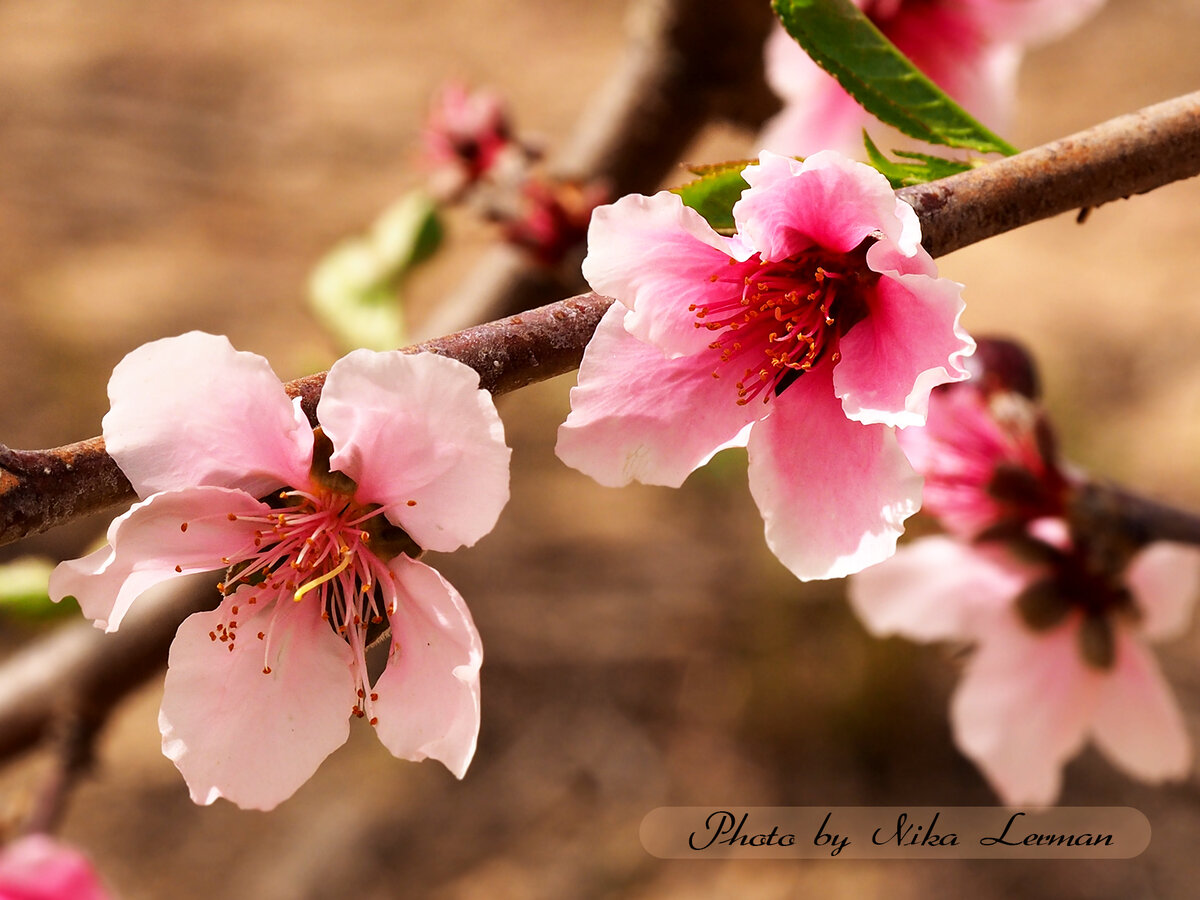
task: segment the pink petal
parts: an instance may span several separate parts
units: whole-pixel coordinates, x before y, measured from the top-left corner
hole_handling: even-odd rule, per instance
[[[626,332],[622,324],[624,309],[615,305],[605,315],[585,351],[577,386],[571,392],[571,414],[559,429],[556,452],[561,460],[607,486],[621,486],[633,481],[677,487],[720,448],[735,440],[746,424],[764,412],[761,402],[738,406],[736,389],[729,379],[712,377],[719,355],[707,349],[695,356],[667,360],[656,346],[644,343]]]
[[[1095,705],[1099,676],[1084,665],[1077,649],[1077,619],[1041,636],[1031,632],[1012,615],[997,620],[968,663],[963,677],[951,700],[950,718],[958,747],[977,764],[1006,805],[1049,805],[1055,801],[1061,786],[1061,766],[1081,749]]]
[[[1106,0],[983,0],[973,0],[964,6],[966,13],[992,41],[1013,41],[1033,45],[1058,39],[1079,25],[1101,7]]]
[[[920,227],[914,211],[907,204],[899,203],[886,178],[872,168],[830,151],[817,152],[802,162],[764,151],[758,164],[747,167],[742,173],[749,186],[732,210],[740,237],[759,251],[764,259],[775,261],[793,257],[815,246],[844,253],[854,249],[873,233],[882,232],[888,242],[897,242],[904,254],[912,255],[920,241]]]
[[[771,414],[752,428],[749,443],[749,475],[751,492],[765,520],[767,544],[783,564],[800,579],[833,578],[851,574],[891,556],[905,519],[919,508],[921,482],[898,446],[893,430],[877,425],[866,426],[847,420],[833,394],[827,367],[819,367],[804,374],[773,401]]]
[[[864,152],[862,129],[876,121],[829,75],[817,66],[781,26],[776,26],[768,39],[765,49],[766,77],[773,90],[786,101],[783,110],[767,122],[756,143],[758,148],[787,155],[808,156],[824,149],[831,149],[853,158],[860,158]]]
[[[1188,731],[1177,703],[1154,658],[1127,629],[1118,628],[1115,668],[1102,679],[1091,729],[1097,745],[1116,764],[1141,780],[1154,783],[1170,779],[1183,779],[1190,770],[1192,753]]]
[[[1200,548],[1169,542],[1156,542],[1149,545],[1133,557],[1126,571],[1124,580],[1132,592],[1142,617],[1138,630],[1150,640],[1162,640],[1181,635],[1188,626],[1195,601],[1200,591]]]
[[[388,519],[404,528],[421,547],[447,552],[474,543],[493,528],[509,495],[509,448],[505,445],[503,426],[488,392],[479,389],[479,375],[462,363],[437,355],[357,350],[335,363],[328,374],[316,415],[336,449],[330,466],[347,474],[358,483],[357,499],[384,505]]]
[[[187,574],[225,569],[224,559],[253,544],[255,523],[229,520],[230,513],[242,516],[261,515],[269,508],[244,492],[214,487],[200,487],[155,494],[112,522],[108,531],[108,545],[83,558],[62,562],[51,575],[48,592],[55,602],[73,595],[86,616],[108,632],[116,631],[135,598],[154,585]]]
[[[154,492],[210,485],[240,489],[260,497],[277,487],[306,483],[311,460],[312,430],[297,404],[288,399],[268,362],[256,354],[235,351],[226,338],[193,331],[182,336],[151,342],[131,352],[115,368],[109,383],[111,409],[102,422],[106,447],[142,498]]]
[[[868,301],[871,311],[840,340],[841,359],[833,374],[835,393],[841,398],[846,417],[868,424],[882,424],[900,427],[925,424],[930,391],[936,385],[968,378],[961,361],[975,351],[975,343],[958,324],[964,306],[959,283],[922,274],[897,274],[889,265],[903,259],[894,249],[878,242],[867,253],[868,266],[884,273]],[[917,256],[927,258],[923,250]]]
[[[320,605],[293,601],[286,595],[273,603],[246,604],[251,589],[245,588],[226,599],[217,611],[192,614],[180,627],[171,646],[159,723],[165,755],[173,761],[187,782],[193,802],[206,805],[223,796],[243,808],[270,809],[293,794],[307,780],[326,757],[345,742],[349,729],[348,719],[356,700],[351,649],[320,616]],[[209,635],[232,618],[238,622],[234,650]],[[269,636],[265,641],[256,638],[259,631]],[[239,615],[232,615],[233,605],[239,605]]]
[[[588,254],[583,263],[583,274],[595,292],[615,298],[632,312],[625,319],[626,328],[641,339],[656,345],[669,356],[688,355],[702,350],[712,339],[710,332],[696,326],[696,319],[688,305],[703,306],[715,292],[726,295],[728,288],[710,279],[728,266],[731,258],[746,259],[750,254],[738,243],[715,233],[698,213],[684,205],[677,195],[664,191],[653,196],[627,195],[611,205],[599,207],[592,216],[588,234]]]
[[[474,754],[480,723],[479,671],[482,661],[482,646],[469,612],[460,595],[435,569],[400,555],[388,565],[397,578],[398,613],[391,615],[392,639],[387,667],[375,686],[378,737],[396,757],[417,761],[429,758],[440,760],[457,778],[462,778]]]
[[[13,841],[0,851],[0,897],[4,900],[107,900],[111,896],[103,887],[89,860],[77,850],[44,834],[31,834]]]
[[[850,580],[848,595],[854,610],[870,631],[877,636],[896,634],[918,641],[962,640],[985,635],[998,612],[1003,612],[1029,581],[1030,574],[958,541],[938,535],[919,539],[898,549],[893,557],[858,573]]]

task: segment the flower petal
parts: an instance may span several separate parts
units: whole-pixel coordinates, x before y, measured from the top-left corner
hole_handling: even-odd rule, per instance
[[[1141,780],[1154,783],[1170,779],[1181,779],[1189,773],[1192,754],[1188,732],[1178,705],[1153,656],[1126,628],[1116,628],[1117,654],[1114,668],[1104,679],[1099,691],[1092,729],[1097,745],[1116,764]]]
[[[347,643],[334,634],[315,603],[293,603],[287,595],[272,603],[246,604],[252,589],[244,588],[227,598],[218,610],[193,614],[181,625],[171,646],[159,723],[165,755],[174,762],[188,784],[193,802],[206,805],[223,796],[243,808],[270,809],[292,795],[348,736],[348,718],[357,698],[351,669],[352,653]],[[232,619],[238,622],[234,646],[209,637]],[[259,631],[269,636],[264,640],[256,639]]]
[[[925,424],[930,391],[935,385],[967,379],[968,375],[961,361],[975,351],[975,343],[958,324],[964,306],[959,283],[922,274],[899,274],[894,266],[905,258],[883,242],[873,245],[867,254],[868,266],[883,273],[869,299],[870,312],[840,339],[841,359],[834,370],[834,388],[848,417],[866,424],[882,424],[900,427]],[[928,258],[922,249],[917,256]]]
[[[33,833],[17,839],[6,845],[0,853],[0,897],[4,900],[107,900],[111,895],[105,890],[87,857],[74,848],[41,833]]]
[[[1104,4],[1105,0],[1021,0],[1015,3],[1010,0],[975,0],[964,6],[964,12],[989,39],[995,41],[1013,41],[1033,45],[1056,40],[1072,29],[1077,27]]]
[[[874,120],[836,81],[816,64],[780,25],[776,24],[765,46],[765,73],[771,88],[785,100],[784,108],[765,124],[757,140],[757,148],[791,156],[806,157],[826,148],[853,158],[861,157],[864,152],[862,129]]]
[[[742,176],[750,186],[734,206],[733,212],[739,236],[768,260],[777,261],[798,255],[814,246],[847,254],[875,232],[882,232],[887,242],[896,243],[905,255],[913,255],[920,242],[920,225],[914,211],[905,203],[898,201],[886,178],[872,168],[830,151],[819,152],[801,161],[763,151],[759,164],[746,167]]]
[[[556,452],[562,461],[607,486],[621,486],[634,481],[678,487],[693,470],[706,463],[718,449],[730,445],[749,422],[764,412],[760,402],[738,406],[736,387],[726,378],[712,377],[718,354],[707,352],[697,356],[666,359],[658,348],[627,333],[621,323],[625,310],[616,304],[605,315],[588,345],[579,371],[578,386],[571,390],[571,413],[559,429]]]
[[[921,481],[901,451],[892,430],[878,425],[863,425],[847,420],[832,392],[828,367],[819,367],[804,374],[773,401],[771,414],[752,428],[749,441],[749,475],[751,492],[765,520],[767,544],[784,565],[802,580],[839,577],[851,574],[891,556],[905,519],[919,508]]]
[[[134,599],[157,583],[188,574],[226,568],[225,557],[233,558],[240,550],[252,545],[257,526],[253,522],[231,521],[229,515],[250,516],[263,514],[269,508],[244,492],[214,487],[201,487],[155,494],[113,521],[108,530],[108,545],[85,557],[60,563],[50,577],[49,596],[57,602],[70,595],[76,598],[84,614],[107,632],[116,631]]]
[[[1200,591],[1200,548],[1169,542],[1156,542],[1150,544],[1134,556],[1126,570],[1125,581],[1133,594],[1142,617],[1138,628],[1149,640],[1162,640],[1181,635],[1188,625],[1196,598]]]
[[[652,196],[628,195],[610,205],[600,207],[593,213],[588,233],[588,253],[583,263],[583,274],[594,291],[614,298],[631,310],[625,321],[626,328],[641,339],[656,345],[670,357],[699,352],[711,341],[710,331],[696,327],[696,317],[687,307],[704,305],[716,295],[728,295],[728,286],[713,280],[734,259],[746,259],[750,254],[738,242],[717,234],[696,211],[684,205],[678,195],[665,191]]]
[[[1084,666],[1076,646],[1077,620],[1044,634],[1033,634],[1012,615],[997,620],[968,663],[966,671],[951,700],[950,718],[958,747],[977,764],[1004,802],[1009,805],[1048,805],[1054,802],[1061,788],[1061,766],[1081,749],[1094,708],[1100,675]]]
[[[102,421],[106,447],[142,498],[154,492],[210,485],[241,489],[257,497],[286,484],[305,484],[312,458],[312,431],[297,402],[290,401],[267,361],[256,354],[235,351],[225,337],[194,332],[146,344],[128,354],[115,368],[109,383],[111,409]]]
[[[998,612],[1005,610],[1030,579],[1029,573],[948,537],[933,536],[919,539],[898,549],[893,557],[858,573],[849,582],[848,596],[854,609],[869,630],[877,636],[897,634],[916,641],[961,640],[983,635]]]
[[[404,529],[422,548],[448,552],[474,543],[493,528],[509,495],[509,448],[505,445],[503,426],[489,394],[479,388],[478,373],[458,361],[432,354],[379,353],[358,349],[334,364],[326,379],[316,416],[335,447],[330,466],[347,474],[358,483],[357,499],[385,506],[387,518]]]
[[[482,661],[482,645],[469,612],[460,595],[435,569],[400,555],[388,565],[396,577],[398,612],[390,616],[392,634],[388,665],[374,687],[378,697],[374,704],[378,719],[376,729],[381,741],[396,757],[417,761],[429,758],[440,760],[457,778],[462,778],[474,754],[480,723],[479,671]]]

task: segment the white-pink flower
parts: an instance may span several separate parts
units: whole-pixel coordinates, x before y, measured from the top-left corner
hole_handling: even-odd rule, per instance
[[[110,895],[103,886],[88,859],[77,850],[44,834],[32,834],[16,840],[0,849],[0,900],[108,900]]]
[[[748,445],[750,489],[765,519],[767,544],[791,571],[803,579],[842,576],[891,555],[906,518],[919,506],[921,483],[898,446],[893,427],[923,423],[931,387],[967,377],[960,362],[975,346],[957,324],[963,307],[960,285],[937,276],[935,263],[921,247],[918,217],[874,170],[831,153],[819,153],[802,162],[767,153],[743,172],[749,186],[733,209],[737,235],[722,237],[674,194],[630,195],[595,212],[583,272],[595,291],[616,298],[585,351],[570,415],[559,431],[557,453],[567,463],[611,487],[638,481],[675,487],[723,446]]]
[[[413,760],[435,757],[461,778],[474,753],[479,723],[480,639],[460,595],[435,570],[413,558],[421,548],[444,552],[472,544],[492,528],[508,497],[508,449],[491,399],[470,368],[444,357],[358,350],[333,364],[317,408],[316,432],[261,356],[233,350],[226,339],[194,332],[142,346],[117,365],[109,384],[111,410],[104,419],[105,445],[143,499],[111,524],[107,546],[84,558],[62,563],[51,578],[51,597],[74,596],[98,626],[114,632],[136,598],[153,585],[194,572],[225,571],[220,607],[187,618],[172,644],[160,718],[164,752],[180,769],[196,802],[208,804],[221,795],[241,806],[268,809],[290,796],[348,736],[350,713],[368,719],[393,755]],[[371,685],[365,662],[366,645],[390,626],[390,650],[385,672]]]
[[[872,21],[925,74],[984,124],[1002,131],[1007,128],[1015,92],[1017,69],[1025,47],[1056,39],[1091,15],[1105,0],[853,0]],[[769,84],[784,101],[784,109],[765,125],[758,146],[785,154],[806,155],[821,149],[834,149],[856,157],[863,154],[862,130],[874,121],[832,77],[818,67],[783,29],[777,25],[766,45],[766,73]]]
[[[1061,520],[1040,520],[1031,527],[1031,538],[1045,538],[1045,560],[1036,563],[1016,557],[1002,542],[968,545],[946,537],[926,537],[899,549],[893,558],[854,577],[849,594],[855,610],[875,635],[901,635],[915,640],[969,642],[975,647],[952,699],[950,717],[957,745],[978,765],[1003,801],[1012,806],[1053,804],[1060,791],[1062,766],[1090,739],[1115,764],[1139,779],[1152,782],[1185,777],[1190,768],[1191,746],[1180,711],[1146,643],[1178,635],[1185,627],[1200,584],[1200,549],[1166,542],[1152,543],[1137,553],[1118,576],[1096,572],[1083,553],[1067,544]]]

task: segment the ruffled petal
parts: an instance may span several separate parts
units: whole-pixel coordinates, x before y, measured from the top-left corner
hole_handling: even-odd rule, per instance
[[[800,579],[833,578],[851,574],[891,556],[905,519],[919,508],[921,482],[897,444],[893,430],[877,425],[863,425],[847,420],[832,390],[826,366],[805,373],[772,402],[770,415],[752,428],[748,445],[750,490],[764,518],[767,544],[783,564]]]
[[[887,241],[895,243],[906,256],[915,252],[920,240],[920,225],[914,211],[906,204],[898,201],[886,178],[874,169],[830,151],[817,152],[802,162],[764,151],[758,164],[746,167],[742,176],[750,186],[732,209],[739,236],[759,251],[764,259],[776,261],[796,256],[814,246],[847,254],[874,233],[881,232]]]
[[[280,486],[306,484],[312,453],[312,431],[297,402],[290,401],[267,361],[256,354],[236,351],[225,337],[192,332],[181,336],[148,343],[129,353],[115,368],[109,383],[111,409],[102,421],[106,447],[141,497],[160,491],[211,485],[240,489],[259,497]]]
[[[1061,788],[1061,766],[1081,749],[1095,705],[1099,675],[1084,666],[1076,647],[1077,623],[1073,622],[1041,635],[1029,631],[1013,615],[997,620],[973,655],[951,700],[950,717],[957,746],[978,766],[1004,802],[1009,805],[1048,805],[1054,802]]]
[[[152,495],[112,522],[108,531],[108,545],[85,557],[60,563],[50,577],[49,594],[56,602],[73,595],[85,615],[108,632],[116,631],[134,600],[151,586],[183,575],[227,568],[226,558],[235,559],[241,550],[252,549],[256,526],[253,522],[231,521],[228,515],[251,516],[269,512],[268,507],[244,492],[214,487],[201,487]]]
[[[505,445],[503,426],[489,394],[479,388],[478,373],[460,362],[431,354],[379,353],[358,349],[334,364],[328,375],[317,410],[317,418],[336,449],[329,464],[358,483],[357,499],[384,506],[388,519],[405,529],[422,548],[448,552],[474,543],[493,528],[509,495],[509,448]]]
[[[244,808],[269,810],[292,795],[348,736],[349,716],[357,700],[350,648],[321,617],[318,603],[294,603],[286,596],[272,603],[246,604],[253,590],[244,588],[227,598],[218,610],[193,614],[181,625],[171,646],[159,722],[164,754],[174,762],[188,784],[193,802],[208,805],[221,796]],[[210,636],[232,619],[238,622],[233,647]]]
[[[969,377],[961,361],[975,351],[975,343],[958,324],[964,306],[959,283],[922,274],[898,274],[890,265],[904,259],[895,249],[878,242],[867,253],[868,266],[883,273],[869,299],[869,313],[842,337],[839,346],[842,356],[833,373],[834,388],[847,417],[866,424],[882,424],[900,427],[925,424],[930,391],[936,385],[963,380]]]
[[[922,538],[898,549],[893,557],[856,574],[849,582],[848,595],[852,606],[869,631],[880,637],[895,634],[917,641],[961,640],[984,636],[997,614],[1002,614],[1030,580],[1030,573],[950,538],[937,536]]]
[[[607,486],[622,486],[632,481],[678,487],[693,470],[706,463],[718,449],[730,445],[749,422],[764,412],[761,402],[738,406],[736,389],[729,379],[712,377],[718,355],[706,349],[698,356],[666,359],[659,349],[628,334],[622,324],[624,309],[615,305],[605,315],[588,345],[579,371],[578,386],[571,390],[571,414],[559,429],[556,452],[562,461]]]
[[[1118,627],[1115,666],[1103,680],[1099,690],[1092,729],[1097,745],[1116,764],[1141,780],[1154,783],[1185,777],[1190,770],[1192,754],[1188,731],[1177,703],[1154,658],[1128,630]]]
[[[677,195],[664,191],[653,196],[627,195],[611,205],[600,207],[593,213],[588,233],[588,253],[583,263],[583,274],[594,291],[616,299],[632,312],[625,319],[626,328],[641,339],[656,345],[669,356],[692,354],[707,346],[711,339],[709,331],[696,327],[696,315],[688,309],[690,305],[700,306],[729,293],[728,285],[712,280],[735,259],[746,259],[751,254],[738,242],[717,234],[695,210],[685,206]]]
[[[396,577],[398,612],[390,616],[392,635],[387,667],[375,686],[376,729],[382,743],[397,757],[415,761],[431,758],[439,760],[457,777],[462,779],[474,754],[480,723],[479,671],[482,661],[482,644],[469,612],[459,593],[435,569],[401,555],[388,565]]]
[[[1181,635],[1188,625],[1197,596],[1200,592],[1200,548],[1169,542],[1154,542],[1134,556],[1126,570],[1125,581],[1133,594],[1142,617],[1138,629],[1150,640],[1162,640]]]

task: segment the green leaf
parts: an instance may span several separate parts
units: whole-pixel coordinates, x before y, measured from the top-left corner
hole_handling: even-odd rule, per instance
[[[897,150],[893,151],[897,156],[917,161],[906,163],[898,162],[887,159],[864,131],[864,140],[869,164],[887,177],[893,188],[897,188],[925,183],[965,171],[974,167],[971,163],[924,154]]]
[[[324,325],[346,346],[383,350],[402,346],[406,342],[403,311],[398,293],[404,281],[414,269],[433,255],[440,245],[443,233],[435,202],[421,191],[413,191],[384,211],[364,236],[347,239],[335,247],[314,268],[309,281],[310,304]]]
[[[66,598],[64,603],[56,604],[51,602],[48,593],[48,580],[55,566],[47,560],[34,557],[23,557],[0,565],[0,612],[16,618],[41,620],[79,612],[73,598]]]
[[[820,66],[830,73],[868,112],[907,135],[931,143],[989,153],[1015,154],[1017,149],[980,124],[925,76],[890,42],[850,0],[773,0],[773,7],[788,32]]]
[[[734,230],[732,208],[748,185],[742,177],[741,171],[752,162],[740,161],[694,168],[691,170],[702,177],[671,190],[681,197],[685,205],[691,207],[701,214],[713,229],[721,233],[732,234]]]

